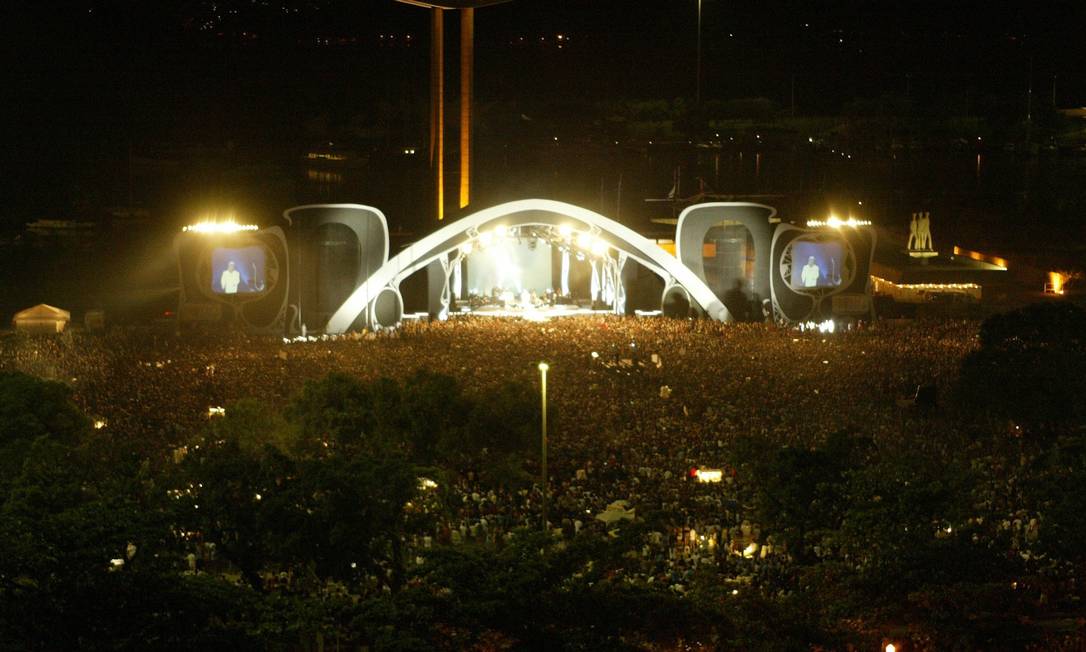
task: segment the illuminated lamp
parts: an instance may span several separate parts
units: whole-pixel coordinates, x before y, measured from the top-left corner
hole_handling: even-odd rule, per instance
[[[568,238],[572,235],[573,229],[571,225],[567,224],[561,224],[558,229],[560,235],[564,238]]]
[[[592,246],[594,238],[591,234],[586,232],[581,232],[583,233],[578,234],[576,242],[579,247],[586,250],[590,250]]]
[[[488,247],[492,243],[494,238],[494,234],[490,231],[486,231],[479,235],[479,242],[482,247]]]
[[[598,256],[602,256],[607,253],[609,248],[606,242],[602,240],[597,239],[592,243],[591,247],[591,251],[594,255]]]
[[[466,256],[471,254],[473,250],[473,242],[469,240],[459,247],[462,254]]]
[[[503,238],[507,236],[508,232],[508,226],[504,224],[498,224],[494,229],[495,234],[499,238]]]

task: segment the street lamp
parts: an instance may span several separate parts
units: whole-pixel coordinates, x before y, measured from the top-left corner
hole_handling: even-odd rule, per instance
[[[541,464],[543,493],[542,506],[542,520],[544,532],[548,530],[548,481],[547,458],[547,373],[549,366],[546,362],[539,362],[538,367],[541,374],[541,405],[542,409],[541,432],[542,451]]]

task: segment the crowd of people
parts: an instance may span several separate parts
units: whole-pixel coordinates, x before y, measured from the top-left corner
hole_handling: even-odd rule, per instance
[[[402,379],[423,368],[456,378],[467,393],[483,401],[507,381],[539,388],[541,360],[548,363],[550,523],[556,538],[620,529],[626,522],[651,520],[639,553],[614,580],[661,586],[682,594],[693,575],[706,565],[747,581],[775,571],[785,557],[778,542],[763,536],[750,511],[750,491],[729,464],[733,443],[742,436],[768,447],[820,445],[831,433],[852,429],[875,439],[893,436],[902,420],[902,398],[915,394],[917,386],[932,386],[942,396],[953,383],[962,358],[977,345],[975,322],[884,322],[863,330],[827,334],[759,324],[721,324],[706,320],[580,316],[542,322],[480,317],[408,323],[392,333],[284,340],[238,334],[214,339],[172,336],[118,328],[106,334],[71,334],[52,338],[0,337],[0,370],[19,370],[64,381],[95,424],[140,439],[149,455],[178,447],[236,400],[253,397],[270,406],[285,406],[306,382],[337,370],[368,381],[383,377]],[[502,545],[516,528],[538,524],[543,495],[540,483],[517,487],[496,486],[467,471],[452,484],[453,502],[432,530],[413,534],[412,542],[418,553],[433,545]],[[719,482],[700,482],[695,470],[720,470]]]

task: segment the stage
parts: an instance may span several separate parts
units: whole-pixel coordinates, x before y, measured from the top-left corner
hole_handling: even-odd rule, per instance
[[[448,314],[449,319],[476,317],[493,318],[508,318],[521,319],[529,321],[545,321],[558,318],[584,316],[612,316],[616,313],[611,308],[597,309],[572,304],[544,305],[533,307],[506,307],[495,304],[472,309],[453,310]],[[404,319],[413,320],[429,320],[429,314],[425,312],[418,312],[404,315]],[[660,311],[638,311],[634,313],[638,317],[652,317],[661,315]]]

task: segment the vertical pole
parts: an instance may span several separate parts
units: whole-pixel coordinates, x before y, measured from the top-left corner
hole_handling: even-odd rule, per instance
[[[1027,104],[1027,126],[1026,141],[1027,145],[1031,142],[1032,120],[1032,109],[1033,81],[1032,77],[1033,71],[1033,58],[1031,54],[1029,61],[1028,85]]]
[[[702,0],[698,0],[697,9],[697,52],[696,75],[696,104],[700,106],[701,98],[702,58]]]
[[[539,367],[541,374],[541,391],[542,411],[541,434],[542,452],[541,463],[543,496],[542,501],[542,525],[544,532],[548,532],[548,504],[549,498],[547,456],[547,373],[549,366],[544,362],[540,362]]]
[[[473,68],[474,8],[461,9],[460,102],[460,172],[459,207],[464,209],[470,202],[470,187],[472,140]]]
[[[434,8],[432,12],[431,69],[431,125],[430,161],[434,176],[437,219],[442,221],[444,217],[444,17],[442,9]]]

